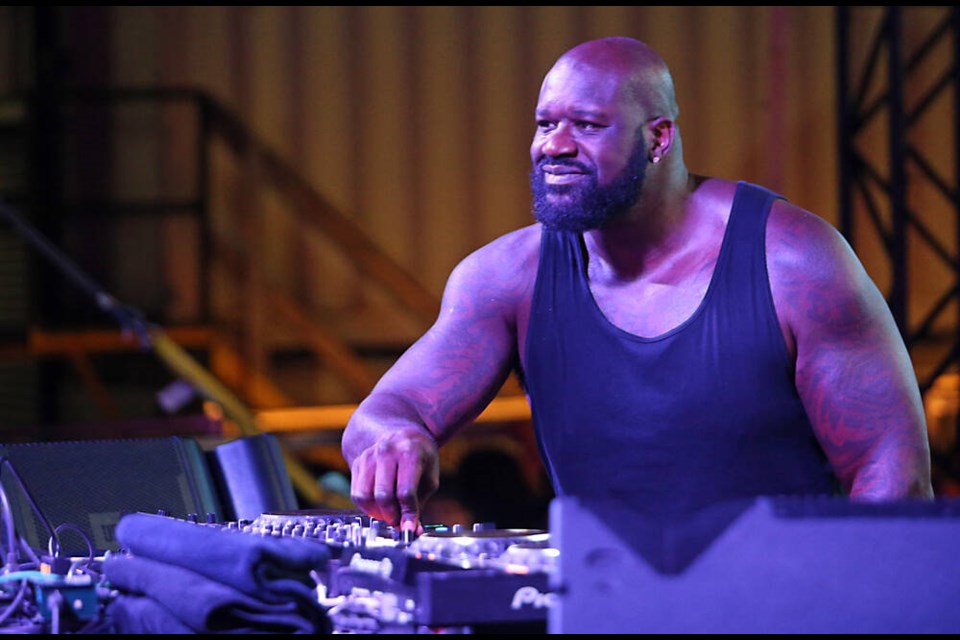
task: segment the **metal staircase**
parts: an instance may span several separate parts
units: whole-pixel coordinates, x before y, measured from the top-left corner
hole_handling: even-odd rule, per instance
[[[169,89],[165,90],[107,90],[65,94],[60,101],[69,112],[77,104],[100,105],[108,109],[130,102],[164,104],[175,102],[192,110],[197,123],[195,139],[198,194],[178,201],[152,200],[115,201],[107,197],[63,200],[60,238],[68,238],[91,219],[104,229],[129,216],[170,215],[193,218],[203,253],[198,261],[201,289],[234,287],[241,304],[226,312],[208,310],[205,302],[192,321],[169,327],[183,331],[195,326],[193,347],[206,351],[206,360],[222,369],[223,377],[232,381],[254,406],[291,405],[294,401],[267,383],[270,360],[276,350],[291,349],[290,339],[274,345],[264,327],[254,325],[249,318],[267,316],[285,324],[288,331],[297,335],[292,347],[311,354],[314,360],[335,371],[348,388],[347,400],[357,401],[371,389],[379,373],[355,347],[336,334],[337,322],[322,323],[322,315],[304,306],[284,284],[259,271],[258,251],[242,233],[219,233],[210,226],[210,148],[227,149],[233,156],[232,162],[246,172],[237,181],[252,186],[254,198],[259,197],[255,189],[269,189],[285,201],[302,232],[330,236],[365,279],[377,283],[424,328],[433,318],[440,303],[399,265],[390,260],[360,229],[329,205],[314,189],[233,114],[205,94],[189,90]],[[102,332],[121,329],[109,316],[97,314],[95,301],[80,295],[74,305],[62,308],[70,317],[37,319],[35,297],[39,294],[27,272],[31,249],[5,224],[0,278],[9,283],[2,292],[11,299],[3,305],[0,328],[6,336],[7,355],[45,347],[45,355],[50,356],[56,343],[66,351],[87,351],[86,355],[122,352],[122,342],[107,346]],[[23,144],[30,138],[12,124],[3,140],[3,157],[30,157]],[[256,218],[265,214],[254,205],[249,210],[232,213],[223,208],[217,215],[234,217],[224,226],[230,231],[258,225]],[[43,284],[67,290],[72,284],[61,275],[60,280]],[[167,327],[164,317],[155,309],[149,309],[151,320]],[[116,267],[106,262],[92,265],[102,272],[110,272]],[[3,189],[0,194],[10,203],[13,190]],[[100,246],[98,260],[107,260],[106,247]],[[195,341],[201,332],[209,342],[203,346]],[[219,271],[219,280],[212,279],[213,264]],[[127,341],[128,350],[136,351],[136,343]],[[323,404],[324,398],[311,398],[309,402]],[[138,300],[123,300],[140,309]],[[108,292],[113,292],[109,282],[101,283]],[[254,234],[253,243],[267,240]],[[57,340],[57,335],[69,335],[69,339]],[[94,220],[92,210],[102,215]],[[78,259],[64,250],[69,259]]]

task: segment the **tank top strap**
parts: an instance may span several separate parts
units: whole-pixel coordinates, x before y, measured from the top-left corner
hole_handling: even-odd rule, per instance
[[[762,251],[767,218],[774,201],[784,197],[766,188],[746,182],[740,181],[737,186],[728,223],[732,230],[728,235],[738,244],[757,247],[757,240],[761,241],[759,247]]]
[[[766,269],[765,238],[766,224],[770,210],[774,201],[784,197],[761,186],[742,181],[737,186],[730,213],[724,244],[717,268],[720,270],[721,280],[741,282],[752,278],[757,286],[764,287],[768,284]]]

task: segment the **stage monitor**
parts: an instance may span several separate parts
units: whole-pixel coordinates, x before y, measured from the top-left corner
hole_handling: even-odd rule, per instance
[[[556,633],[960,633],[960,502],[953,499],[872,504],[851,502],[844,498],[759,498],[717,505],[692,516],[668,522],[650,520],[614,500],[589,501],[566,497],[551,502],[550,520],[551,542],[559,551],[558,569],[551,582],[557,597],[548,615],[548,631]]]

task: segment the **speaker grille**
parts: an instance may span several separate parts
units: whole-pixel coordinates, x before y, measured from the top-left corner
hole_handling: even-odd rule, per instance
[[[97,555],[119,548],[114,536],[114,528],[124,514],[138,512],[157,513],[162,510],[174,517],[186,518],[191,513],[203,518],[209,513],[217,520],[222,519],[222,512],[201,450],[197,442],[189,438],[172,437],[117,440],[98,440],[4,445],[0,450],[5,460],[0,472],[3,487],[13,510],[17,530],[33,548],[47,551],[52,530],[60,529],[58,537],[61,555],[84,556],[91,552]]]

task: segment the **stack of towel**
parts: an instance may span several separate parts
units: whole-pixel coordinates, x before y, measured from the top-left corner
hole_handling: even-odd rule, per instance
[[[157,515],[138,513],[124,516],[119,522],[115,534],[121,550],[104,558],[103,572],[108,585],[117,594],[107,605],[107,619],[117,633],[330,633],[330,626],[325,610],[320,604],[313,575],[322,574],[329,560],[329,549],[323,544],[289,538],[266,537]]]

